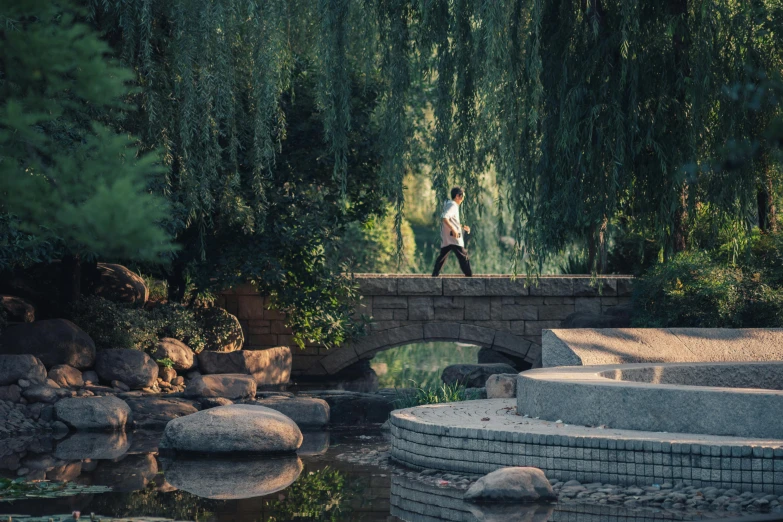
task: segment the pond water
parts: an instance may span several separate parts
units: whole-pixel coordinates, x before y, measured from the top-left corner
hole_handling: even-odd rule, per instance
[[[93,512],[98,517],[143,520],[155,517],[173,520],[244,522],[321,521],[418,522],[457,521],[613,521],[737,519],[728,512],[679,513],[653,508],[625,510],[620,506],[563,503],[558,505],[479,507],[462,502],[458,477],[445,476],[435,480],[425,474],[393,466],[387,459],[388,443],[386,436],[377,430],[308,433],[299,457],[226,459],[213,457],[165,458],[156,453],[160,432],[137,432],[126,435],[99,435],[77,434],[60,441],[33,438],[0,440],[0,477],[20,478],[28,483],[36,480],[71,481],[70,489],[58,493],[53,487],[43,493],[44,498],[25,498],[0,502],[0,520],[72,521],[70,514],[78,510],[86,521]],[[36,486],[17,495],[42,493]]]
[[[397,388],[439,386],[441,383],[440,376],[444,368],[452,364],[477,364],[479,347],[465,344],[449,342],[432,342],[406,345],[381,352],[372,359],[371,366],[378,376],[379,386],[383,388]]]

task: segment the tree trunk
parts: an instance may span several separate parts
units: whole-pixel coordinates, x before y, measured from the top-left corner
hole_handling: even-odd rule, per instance
[[[767,176],[766,185],[757,192],[757,202],[759,226],[762,233],[775,232],[777,228],[777,223],[776,208],[774,202],[774,194],[772,181],[771,177]]]
[[[70,254],[63,257],[61,261],[61,299],[64,305],[69,305],[78,300],[81,296],[81,260],[79,256]]]
[[[167,292],[167,297],[169,302],[174,302],[181,303],[184,299],[187,284],[185,276],[185,263],[178,258],[173,264],[172,269],[167,276],[167,281],[168,285]]]

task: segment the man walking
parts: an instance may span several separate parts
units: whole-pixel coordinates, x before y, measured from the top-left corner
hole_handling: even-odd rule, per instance
[[[459,206],[464,200],[464,191],[459,187],[454,187],[451,191],[451,200],[444,203],[441,226],[441,249],[440,254],[436,260],[432,276],[437,278],[450,252],[454,252],[457,257],[461,269],[465,276],[472,277],[472,272],[467,252],[464,247],[463,232],[470,233],[470,227],[461,225],[459,214]]]

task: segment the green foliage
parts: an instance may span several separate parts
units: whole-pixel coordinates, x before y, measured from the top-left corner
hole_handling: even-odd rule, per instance
[[[343,519],[350,509],[347,502],[352,495],[346,486],[346,477],[345,473],[327,466],[321,469],[303,474],[288,488],[280,494],[279,499],[270,503],[271,514],[267,522],[300,521],[336,522]]]
[[[160,338],[167,337],[178,339],[190,347],[196,354],[213,344],[236,338],[237,321],[229,320],[227,312],[207,309],[195,311],[179,304],[159,304],[150,310],[113,302],[99,297],[91,296],[82,298],[70,307],[70,319],[88,333],[95,343],[98,350],[118,348],[135,349],[150,352]]]
[[[423,405],[462,401],[469,400],[464,385],[458,383],[451,385],[443,383],[440,386],[436,385],[422,386],[411,380],[415,392],[411,393],[404,391],[397,391],[397,396],[394,403],[397,409],[401,409]]]
[[[111,492],[111,488],[106,486],[92,485],[85,485],[68,482],[55,482],[45,481],[27,482],[25,478],[21,477],[16,479],[0,478],[0,502],[12,502],[16,500],[35,498],[48,499],[80,495]]]
[[[403,245],[403,255],[402,264],[398,266],[397,245],[393,215],[387,214],[380,218],[374,217],[364,224],[352,223],[347,226],[341,238],[338,254],[341,259],[351,263],[352,269],[359,273],[407,273],[416,271],[416,244],[413,229],[406,220],[402,223]]]
[[[739,258],[737,264],[728,264],[724,248],[717,247],[714,257],[705,252],[693,253],[682,253],[667,261],[653,266],[634,286],[634,322],[635,326],[654,327],[779,327],[783,326],[783,277],[780,269],[783,256],[783,243],[779,234],[755,236],[749,253]]]
[[[97,349],[113,349],[117,348],[150,351],[158,339],[156,329],[146,311],[137,307],[120,304],[95,296],[83,297],[72,305],[69,314],[69,318],[89,335],[95,343]]]
[[[173,368],[175,363],[170,358],[166,357],[167,358],[157,359],[156,358],[156,362],[160,367],[165,368]]]
[[[71,3],[33,0],[24,2],[5,1],[0,4],[0,15],[4,28],[0,50],[0,67],[4,72],[0,92],[0,153],[0,210],[14,215],[5,219],[3,242],[17,247],[5,253],[11,258],[3,261],[4,266],[23,265],[52,256],[45,250],[55,244],[76,255],[154,260],[160,253],[172,250],[169,237],[158,225],[166,215],[166,202],[146,191],[151,176],[159,172],[154,154],[140,154],[132,137],[114,132],[100,123],[101,119],[119,117],[126,109],[119,100],[130,92],[125,83],[132,78],[131,72],[106,57],[110,50],[91,28],[76,21]],[[43,245],[44,251],[23,252],[17,248],[28,241]]]
[[[459,345],[447,342],[433,342],[406,345],[383,351],[375,355],[371,362],[372,367],[378,376],[380,387],[390,388],[395,387],[403,387],[411,382],[415,382],[421,387],[429,388],[436,387],[441,383],[440,376],[446,366],[452,364],[475,364],[477,360],[477,354],[480,348],[476,346]]]

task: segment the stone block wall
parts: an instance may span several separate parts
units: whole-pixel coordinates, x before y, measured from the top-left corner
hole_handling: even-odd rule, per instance
[[[361,359],[371,358],[377,352],[393,346],[436,340],[456,341],[485,346],[524,358],[532,362],[540,360],[541,330],[560,327],[561,321],[574,312],[600,313],[630,300],[632,276],[605,276],[593,280],[588,276],[560,276],[540,277],[537,282],[508,276],[443,277],[435,278],[413,275],[357,275],[362,300],[355,313],[371,318],[369,335],[347,345],[330,350],[320,346],[308,346],[303,350],[293,347],[292,332],[286,327],[284,314],[269,309],[269,298],[260,295],[248,284],[221,294],[219,304],[238,317],[245,331],[245,349],[260,349],[284,345],[292,346],[293,356],[292,375],[313,374],[332,374]]]

